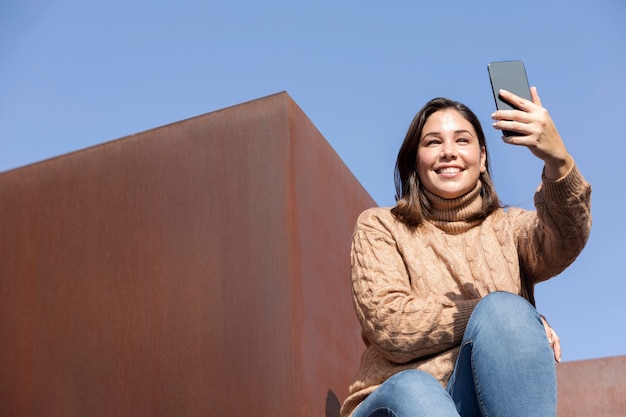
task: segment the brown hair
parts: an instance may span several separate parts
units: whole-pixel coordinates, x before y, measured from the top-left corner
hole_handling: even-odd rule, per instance
[[[490,176],[488,152],[484,133],[477,117],[468,107],[461,103],[445,98],[435,98],[428,102],[415,116],[410,125],[408,131],[399,151],[395,168],[394,177],[396,192],[396,206],[391,210],[395,217],[406,224],[413,226],[417,226],[430,215],[430,204],[422,189],[417,172],[417,152],[423,128],[428,118],[437,111],[448,109],[453,109],[459,112],[474,128],[479,140],[479,146],[485,150],[486,159],[485,166],[485,172],[479,176],[482,183],[481,195],[483,200],[482,210],[471,220],[483,219],[501,206]]]

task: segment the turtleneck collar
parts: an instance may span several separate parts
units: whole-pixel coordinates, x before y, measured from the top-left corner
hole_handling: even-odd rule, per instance
[[[456,234],[466,231],[480,223],[482,220],[469,220],[482,210],[482,198],[481,194],[482,184],[479,179],[474,189],[463,195],[454,199],[444,199],[422,188],[423,192],[431,204],[431,215],[426,220],[447,233]]]

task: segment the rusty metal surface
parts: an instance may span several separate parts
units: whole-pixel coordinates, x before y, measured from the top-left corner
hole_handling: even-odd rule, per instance
[[[0,416],[196,416],[217,415],[334,416],[358,365],[361,343],[349,296],[349,242],[355,218],[361,210],[375,204],[290,97],[282,93],[149,131],[30,166],[0,174]]]
[[[613,357],[563,363],[557,365],[558,391],[558,408],[557,417],[618,416],[626,416],[626,356]]]
[[[349,258],[350,240],[357,215],[365,208],[376,204],[362,193],[359,183],[346,168],[326,141],[307,139],[321,135],[297,106],[290,106],[290,129],[292,140],[292,158],[296,172],[292,175],[294,195],[291,212],[298,215],[291,220],[294,248],[299,255],[292,275],[301,277],[298,296],[303,301],[296,311],[301,315],[296,321],[300,333],[298,350],[301,373],[302,407],[296,415],[322,416],[316,409],[320,399],[338,397],[336,415],[328,406],[326,416],[338,416],[338,405],[347,395],[347,389],[357,371],[363,348],[359,326],[350,297]]]

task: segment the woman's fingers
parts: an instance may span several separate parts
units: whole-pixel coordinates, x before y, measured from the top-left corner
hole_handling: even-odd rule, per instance
[[[500,98],[519,110],[526,111],[530,110],[528,105],[532,105],[534,101],[530,101],[526,99],[516,95],[508,90],[501,89],[499,92]],[[532,89],[531,90],[531,97],[533,96]],[[536,88],[535,90],[535,96],[536,94]]]
[[[554,357],[557,362],[561,362],[561,348],[560,339],[558,335],[551,327],[545,318],[541,316],[542,323],[551,347],[554,353]]]
[[[541,107],[543,107],[540,100],[537,89],[534,85],[533,87],[530,88],[530,90],[532,101],[535,104]]]

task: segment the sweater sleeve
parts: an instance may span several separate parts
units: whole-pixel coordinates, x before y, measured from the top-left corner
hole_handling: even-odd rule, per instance
[[[392,234],[372,216],[366,218],[362,215],[357,224],[353,238],[351,254],[353,301],[366,343],[373,344],[386,359],[396,363],[403,363],[442,352],[460,343],[470,315],[479,300],[456,300],[445,295],[429,294],[415,294],[411,286],[411,280]]]
[[[575,260],[584,247],[589,237],[591,226],[591,186],[587,183],[574,165],[568,174],[557,180],[551,180],[544,176],[542,183],[535,195],[536,214],[532,212],[528,212],[524,215],[525,219],[518,235],[518,251],[520,255],[520,264],[524,278],[531,285],[548,279],[562,272]]]

